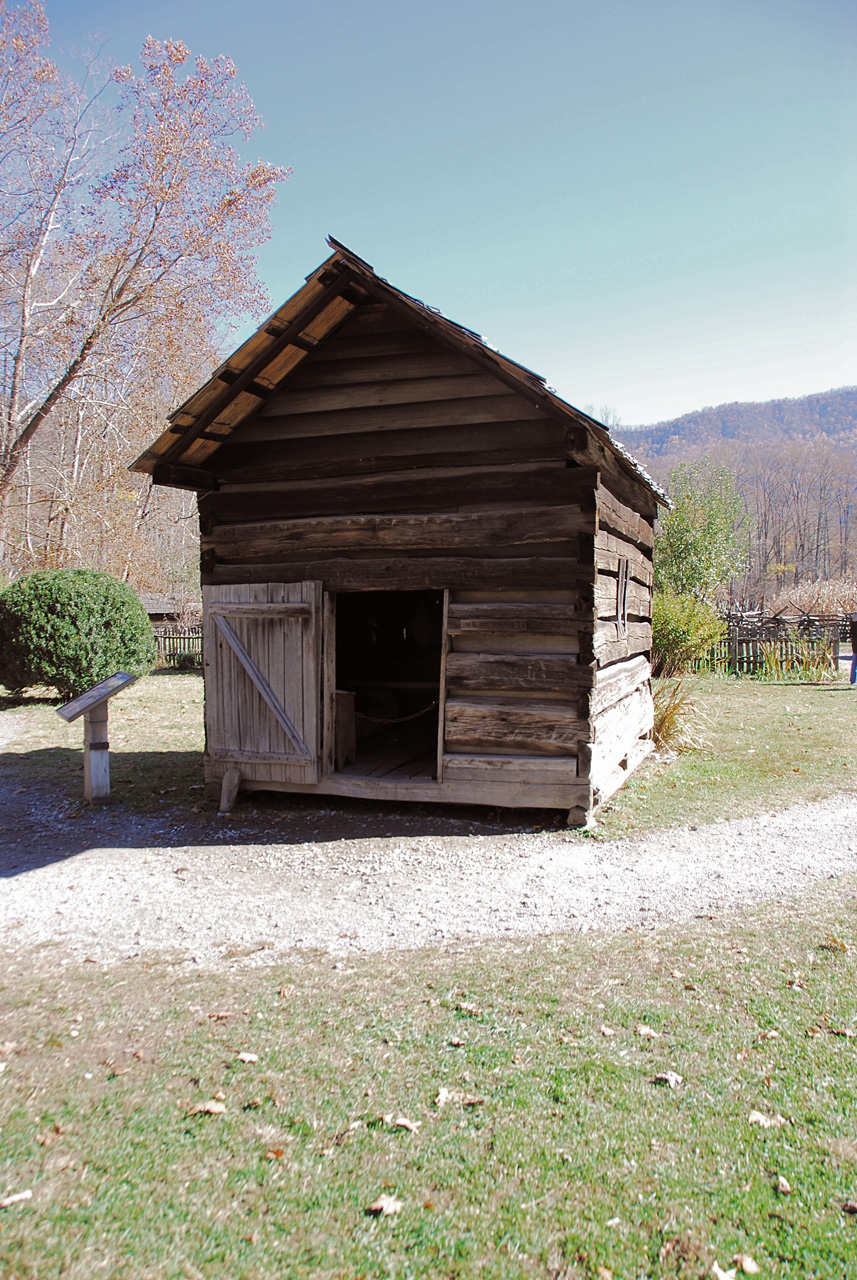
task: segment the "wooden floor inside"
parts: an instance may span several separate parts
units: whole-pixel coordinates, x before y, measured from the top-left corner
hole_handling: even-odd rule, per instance
[[[357,761],[339,770],[335,776],[385,779],[385,781],[435,781],[437,776],[437,723],[434,717],[429,724],[416,727],[414,724],[390,728],[358,744]]]

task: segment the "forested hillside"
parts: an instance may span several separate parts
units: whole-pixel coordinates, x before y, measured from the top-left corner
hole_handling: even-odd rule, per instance
[[[682,463],[705,456],[732,469],[748,511],[746,526],[751,565],[747,577],[733,589],[745,599],[760,599],[788,586],[828,579],[853,579],[857,571],[857,388],[851,386],[802,398],[753,403],[736,402],[694,412],[674,420],[638,428],[614,427],[613,434],[661,484],[668,486],[670,472]]]
[[[648,459],[692,451],[694,456],[714,449],[725,441],[797,440],[810,441],[821,437],[839,445],[857,445],[857,387],[846,387],[796,399],[781,399],[764,402],[733,402],[692,412],[672,420],[635,428],[621,426],[613,432],[635,456]]]

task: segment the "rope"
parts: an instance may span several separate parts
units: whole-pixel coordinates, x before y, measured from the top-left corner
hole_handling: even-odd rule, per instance
[[[354,712],[357,718],[379,724],[395,724],[402,723],[416,719],[427,714],[439,705],[439,701],[434,701],[425,708],[408,716],[387,719],[375,717],[359,712]]]

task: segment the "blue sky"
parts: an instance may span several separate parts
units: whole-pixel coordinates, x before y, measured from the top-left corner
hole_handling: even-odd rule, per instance
[[[484,335],[488,342],[538,371],[572,404],[612,407],[626,424],[647,423],[724,401],[801,395],[857,382],[857,246],[855,138],[857,119],[857,7],[852,0],[382,0],[165,0],[133,5],[114,0],[45,0],[55,51],[72,49],[97,32],[115,63],[133,62],[146,35],[183,39],[195,53],[231,55],[267,127],[252,143],[254,153],[294,168],[274,216],[274,237],[261,253],[260,270],[276,305],[290,294],[327,253],[324,236],[333,233],[395,284]]]

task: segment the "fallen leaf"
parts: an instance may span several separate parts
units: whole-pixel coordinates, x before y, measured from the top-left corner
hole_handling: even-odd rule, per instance
[[[402,1115],[395,1117],[392,1112],[382,1116],[383,1122],[390,1127],[397,1128],[402,1128],[417,1134],[421,1126],[421,1122],[414,1122]],[[355,1122],[348,1128],[356,1127],[361,1122]]]
[[[823,1033],[822,1029],[818,1027],[810,1027],[806,1029],[805,1033],[807,1037],[820,1037]]]
[[[295,990],[294,984],[289,983],[279,988],[278,995],[282,998],[287,998],[293,994]]]
[[[258,1054],[247,1052],[243,1052],[236,1055],[238,1061],[248,1064],[254,1064],[258,1063]]]
[[[31,1199],[33,1194],[32,1190],[29,1189],[6,1196],[0,1200],[0,1209],[4,1209],[21,1202]]]
[[[848,1214],[857,1215],[857,1201],[853,1200],[848,1200],[843,1205],[843,1212]]]
[[[780,1195],[791,1195],[792,1189],[787,1179],[783,1175],[779,1174],[777,1176],[777,1190]]]
[[[263,1104],[263,1099],[259,1097],[255,1097],[244,1104],[243,1110],[250,1110],[260,1108]]]
[[[36,1140],[38,1144],[46,1147],[52,1145],[56,1141],[58,1137],[63,1135],[63,1128],[56,1122],[52,1128],[43,1132],[37,1136]]]
[[[249,1244],[254,1245],[258,1243],[260,1237],[258,1232],[254,1231],[247,1236],[242,1237],[242,1241]]]
[[[603,1036],[607,1037],[611,1037],[615,1035],[615,1031],[603,1023],[600,1027],[600,1032]]]
[[[752,1125],[757,1125],[762,1128],[769,1129],[774,1128],[778,1129],[783,1127],[787,1122],[785,1118],[778,1114],[771,1116],[766,1115],[756,1110],[752,1110],[749,1115],[748,1119],[748,1123]]]
[[[830,1028],[830,1033],[833,1035],[846,1038],[853,1038],[857,1035],[857,1031],[852,1029],[842,1027],[844,1028]]]
[[[659,1038],[660,1033],[651,1027],[642,1023],[637,1023],[634,1028],[634,1034],[643,1038],[650,1039]]]
[[[745,1275],[757,1275],[761,1273],[761,1268],[757,1262],[749,1255],[744,1253],[739,1253],[732,1258],[733,1265]]]
[[[266,1160],[282,1160],[283,1154],[283,1148],[271,1148],[266,1151],[265,1156]]]
[[[400,1213],[403,1207],[402,1202],[393,1196],[382,1194],[369,1206],[364,1211],[366,1215],[379,1217],[384,1216],[390,1216]]]
[[[462,1039],[453,1039],[449,1042],[451,1047],[465,1047],[466,1041]]]
[[[212,1115],[225,1113],[226,1107],[224,1102],[216,1098],[212,1098],[204,1102],[195,1105],[186,1112],[186,1116],[192,1116],[198,1114],[208,1114]]]
[[[774,1029],[769,1029],[762,1032],[759,1037],[760,1040],[774,1040],[779,1038],[779,1032]]]
[[[668,1086],[670,1089],[674,1089],[683,1083],[683,1077],[674,1071],[665,1071],[655,1075],[652,1082],[656,1084]]]
[[[470,1016],[477,1017],[482,1016],[483,1012],[482,1008],[468,1003],[456,1003],[455,1009]]]
[[[734,1267],[727,1270],[722,1269],[716,1260],[712,1264],[711,1268],[708,1274],[714,1280],[736,1280],[736,1271]]]
[[[613,1274],[612,1270],[606,1267],[598,1265],[596,1274],[599,1280],[613,1280]]]
[[[462,1106],[473,1106],[480,1105],[484,1102],[483,1098],[467,1094],[460,1090],[455,1089],[451,1090],[442,1086],[434,1100],[434,1105],[439,1108],[443,1106],[447,1103],[456,1103]]]
[[[208,1014],[208,1018],[214,1020],[225,1020],[234,1015],[229,1011],[216,1011]]]

